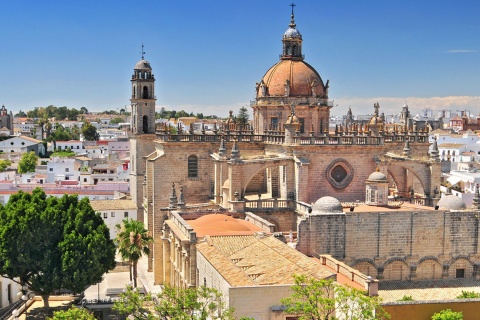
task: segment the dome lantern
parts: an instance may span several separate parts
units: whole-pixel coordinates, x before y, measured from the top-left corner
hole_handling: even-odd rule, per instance
[[[297,60],[303,60],[302,49],[302,36],[296,28],[294,17],[294,8],[295,4],[291,4],[292,7],[291,20],[288,28],[284,34],[282,38],[283,46],[283,51],[280,59]]]
[[[385,174],[381,173],[378,164],[375,171],[370,175],[366,181],[366,191],[365,204],[372,206],[388,206],[388,180]]]

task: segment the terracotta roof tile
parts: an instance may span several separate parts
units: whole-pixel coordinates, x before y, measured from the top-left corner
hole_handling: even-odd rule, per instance
[[[316,262],[277,239],[272,236],[215,236],[211,237],[207,237],[207,241],[196,245],[198,250],[226,280],[232,286],[273,285],[288,285],[293,284],[293,274],[305,274],[320,279],[335,277],[335,274]]]

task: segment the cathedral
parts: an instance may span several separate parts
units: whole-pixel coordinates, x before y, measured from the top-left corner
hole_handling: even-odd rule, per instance
[[[303,38],[296,25],[293,10],[290,21],[282,39],[280,60],[268,69],[255,85],[257,98],[252,102],[253,126],[237,124],[231,112],[227,121],[216,123],[212,130],[170,132],[169,128],[155,125],[155,80],[150,63],[142,58],[134,67],[131,96],[132,118],[130,138],[131,144],[131,195],[137,206],[138,216],[146,225],[154,238],[148,264],[157,284],[180,282],[187,286],[195,286],[199,280],[195,273],[196,258],[190,248],[198,238],[192,230],[193,220],[213,212],[268,225],[272,234],[287,235],[297,242],[297,249],[308,256],[328,254],[375,278],[391,280],[423,279],[454,276],[457,270],[463,270],[466,277],[476,277],[478,229],[462,234],[472,243],[471,247],[462,246],[463,241],[453,232],[475,217],[475,208],[464,217],[461,205],[440,200],[441,165],[437,144],[428,144],[428,130],[416,128],[408,118],[401,124],[386,124],[378,103],[373,106],[374,114],[368,123],[348,123],[329,132],[329,117],[333,104],[329,97],[329,81],[324,82],[319,73],[306,62],[302,52]],[[170,274],[175,266],[183,270],[175,282]],[[430,251],[423,243],[430,241],[439,245]],[[168,262],[172,250],[178,250],[173,263]],[[170,235],[178,234],[176,243]],[[182,260],[182,267],[178,267],[178,259]]]

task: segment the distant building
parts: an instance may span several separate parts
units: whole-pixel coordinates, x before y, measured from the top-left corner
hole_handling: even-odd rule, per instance
[[[0,141],[0,153],[16,153],[21,154],[27,152],[34,151],[36,155],[45,154],[45,148],[42,141],[30,137],[24,136],[13,137],[2,141]]]
[[[14,118],[12,112],[8,112],[5,106],[3,104],[0,110],[0,130],[3,132],[7,132],[8,130],[9,134],[7,135],[13,135],[14,133]]]

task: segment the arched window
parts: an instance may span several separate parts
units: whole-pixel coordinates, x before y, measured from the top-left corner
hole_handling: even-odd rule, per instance
[[[149,98],[148,91],[148,87],[146,86],[143,87],[143,92],[142,99],[147,99]]]
[[[149,133],[148,118],[149,117],[145,115],[144,117],[143,115],[143,133]]]
[[[192,155],[188,157],[188,177],[198,177],[198,160],[197,156]]]

